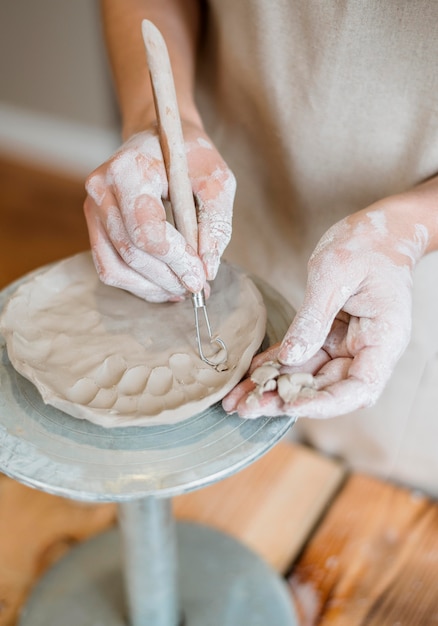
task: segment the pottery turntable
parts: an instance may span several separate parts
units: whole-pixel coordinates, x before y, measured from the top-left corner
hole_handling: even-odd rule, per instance
[[[271,624],[293,626],[296,622],[290,596],[282,579],[257,556],[233,538],[201,525],[174,522],[171,510],[171,496],[196,490],[232,475],[255,461],[275,445],[294,423],[292,417],[245,419],[225,414],[219,402],[182,420],[139,427],[130,425],[106,428],[85,419],[78,419],[44,402],[35,385],[18,373],[9,360],[4,339],[0,335],[0,470],[18,481],[46,492],[81,501],[118,502],[119,527],[75,548],[41,579],[22,612],[19,626],[99,626],[176,626],[183,623],[189,626],[251,626]],[[263,348],[281,339],[288,327],[292,314],[290,307],[271,287],[257,279],[256,284],[266,307],[267,321]],[[52,265],[18,281],[1,292],[0,309],[16,294],[52,271]]]

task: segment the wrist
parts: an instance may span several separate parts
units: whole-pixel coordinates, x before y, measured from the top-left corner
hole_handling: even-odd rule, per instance
[[[153,102],[149,105],[143,106],[133,113],[128,116],[130,117],[122,118],[122,138],[124,142],[137,133],[148,130],[154,127],[156,123],[156,117]]]
[[[419,256],[438,250],[438,177],[434,177],[426,182],[421,184],[402,194],[393,197],[393,202],[397,203],[400,213],[401,218],[406,224],[410,225],[411,231],[414,235],[422,226],[424,231],[425,239],[422,254]]]
[[[123,119],[122,126],[122,137],[123,141],[127,141],[132,135],[154,128],[157,122],[155,107],[153,102],[139,108],[134,114],[130,114],[129,119]],[[179,104],[180,116],[183,124],[187,123],[204,131],[202,120],[196,107],[193,103]]]

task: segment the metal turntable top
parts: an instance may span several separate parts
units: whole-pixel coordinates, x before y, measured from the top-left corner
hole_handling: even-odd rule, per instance
[[[262,418],[247,420],[225,414],[219,403],[183,422],[167,426],[130,427],[108,429],[72,417],[44,403],[35,387],[14,370],[8,358],[4,340],[0,334],[0,471],[28,485],[50,493],[85,501],[124,501],[148,496],[169,497],[200,488],[231,475],[254,461],[265,453],[284,435],[294,422],[292,417]],[[263,281],[253,278],[263,296],[268,314],[268,321],[264,348],[280,340],[289,326],[293,313],[292,309],[280,295]],[[9,296],[26,278],[22,278],[0,293],[0,311]]]

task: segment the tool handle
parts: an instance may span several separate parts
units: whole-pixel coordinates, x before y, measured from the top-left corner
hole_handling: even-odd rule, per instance
[[[194,250],[198,252],[198,232],[196,210],[188,169],[186,153],[170,60],[165,42],[160,32],[153,23],[147,20],[142,20],[142,32],[151,80],[158,126],[159,138],[168,180],[169,195],[175,226]]]

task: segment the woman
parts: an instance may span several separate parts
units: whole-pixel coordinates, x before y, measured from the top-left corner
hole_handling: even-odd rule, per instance
[[[116,154],[88,177],[85,209],[94,257],[101,279],[151,301],[178,300],[213,280],[230,237],[226,257],[267,280],[288,298],[298,312],[280,347],[257,357],[254,365],[276,358],[290,370],[314,373],[317,393],[285,404],[276,392],[266,393],[258,402],[245,402],[253,384],[245,380],[223,400],[225,409],[247,416],[290,414],[302,417],[293,432],[328,453],[342,456],[352,466],[438,494],[438,422],[436,418],[438,363],[438,254],[438,72],[438,39],[435,35],[438,4],[428,1],[398,5],[357,0],[325,3],[252,0],[211,0],[206,4],[192,0],[102,0],[105,30],[122,112],[124,144]],[[173,66],[193,189],[199,209],[199,247],[194,251],[166,221],[161,198],[166,198],[166,178],[154,122],[155,116],[140,27],[143,18],[153,21],[166,39]],[[232,238],[231,222],[235,182],[229,166],[237,178]]]

